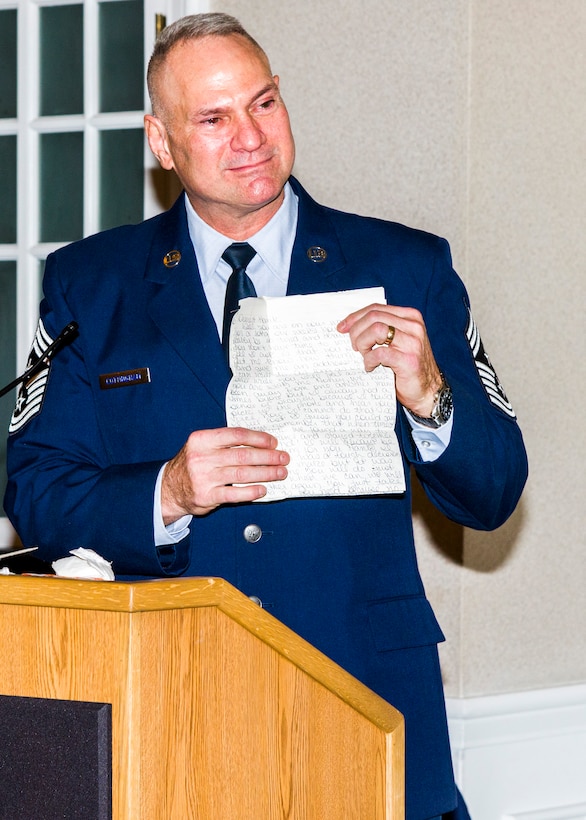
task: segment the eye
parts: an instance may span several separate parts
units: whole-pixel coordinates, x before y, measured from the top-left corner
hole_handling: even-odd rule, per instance
[[[257,107],[259,111],[264,112],[269,111],[275,106],[276,102],[275,98],[269,98],[258,103]]]

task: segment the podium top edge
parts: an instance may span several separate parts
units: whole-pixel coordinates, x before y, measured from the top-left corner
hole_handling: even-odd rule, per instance
[[[222,578],[198,577],[167,579],[155,579],[135,582],[105,581],[60,578],[53,576],[0,576],[0,604],[126,612],[135,612],[219,605],[223,599],[227,583]]]
[[[77,580],[45,576],[14,576],[0,576],[0,620],[3,609],[9,605],[43,609],[50,608],[111,612],[130,615],[158,611],[210,607],[219,610],[338,696],[389,736],[402,731],[403,718],[397,710],[277,619],[254,603],[223,578],[199,577],[148,580],[137,582],[118,582]]]

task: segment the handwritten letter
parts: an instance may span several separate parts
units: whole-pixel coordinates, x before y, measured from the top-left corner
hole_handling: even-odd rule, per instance
[[[405,491],[404,473],[398,442],[394,430],[396,406],[394,375],[390,368],[379,367],[371,373],[365,373],[362,356],[352,349],[348,336],[335,330],[337,323],[351,312],[369,304],[386,302],[382,287],[359,290],[278,298],[268,297],[244,299],[233,321],[230,342],[230,357],[233,373],[226,400],[228,424],[266,431],[277,437],[280,447],[290,454],[289,476],[284,481],[267,483],[267,494],[262,501],[308,496],[347,496],[398,493]]]

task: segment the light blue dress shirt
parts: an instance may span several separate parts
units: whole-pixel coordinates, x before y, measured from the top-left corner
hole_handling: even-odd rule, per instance
[[[291,256],[296,233],[298,210],[298,200],[287,182],[284,191],[285,195],[283,203],[277,212],[263,228],[246,241],[257,251],[246,270],[260,296],[286,296]],[[189,232],[194,247],[202,283],[208,303],[218,329],[219,339],[222,335],[223,313],[227,281],[232,271],[230,267],[221,257],[228,246],[234,241],[219,233],[200,218],[186,196],[185,200]]]

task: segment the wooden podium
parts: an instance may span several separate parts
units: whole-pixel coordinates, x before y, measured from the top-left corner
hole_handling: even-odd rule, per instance
[[[222,579],[195,578],[134,583],[78,581],[46,577],[0,576],[0,695],[111,705],[111,817],[118,820],[395,820],[404,818],[404,733],[402,716],[391,706]]]

